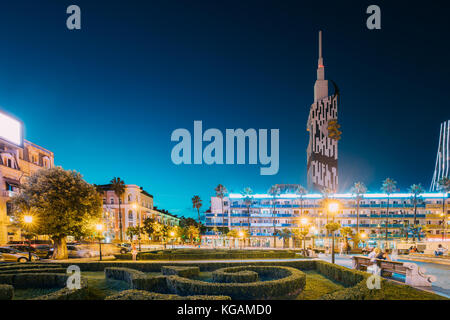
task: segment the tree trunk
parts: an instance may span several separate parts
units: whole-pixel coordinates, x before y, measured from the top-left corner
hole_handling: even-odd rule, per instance
[[[123,241],[123,228],[122,221],[121,204],[121,200],[119,197],[119,233],[120,231],[119,238],[122,243]]]
[[[64,237],[53,237],[52,239],[54,243],[54,251],[51,259],[58,260],[68,259],[68,254],[66,242],[66,238]]]
[[[360,205],[360,201],[358,198],[357,203],[357,219],[356,232],[358,236],[359,234],[359,215]]]

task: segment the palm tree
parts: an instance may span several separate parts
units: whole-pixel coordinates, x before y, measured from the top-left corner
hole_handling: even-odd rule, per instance
[[[360,203],[363,198],[364,195],[367,191],[367,189],[364,183],[360,182],[356,182],[352,188],[351,191],[352,195],[353,194],[356,201],[357,207],[357,211],[356,209],[357,214],[356,233],[358,236],[359,234],[359,217]]]
[[[329,199],[330,195],[333,194],[333,191],[329,188],[326,187],[321,190],[322,198],[322,205],[324,209],[325,211],[326,209],[326,214],[327,224],[328,222],[328,213],[327,206]]]
[[[271,195],[273,197],[272,202],[273,208],[272,212],[273,222],[273,234],[274,248],[276,248],[276,232],[275,213],[275,205],[276,197],[280,195],[281,194],[281,190],[278,185],[274,185],[269,189],[268,194]]]
[[[215,188],[216,196],[217,197],[221,199],[222,215],[222,223],[224,220],[224,198],[228,192],[227,189],[222,185],[220,184]],[[215,223],[214,224],[215,226]]]
[[[247,208],[247,219],[248,227],[249,241],[248,239],[249,245],[251,242],[251,232],[250,213],[250,208],[252,204],[252,199],[253,191],[250,187],[246,187],[242,192],[242,194],[244,197],[244,203]]]
[[[201,198],[197,195],[194,195],[192,199],[193,208],[196,209],[197,209],[198,214],[198,218],[199,226],[201,222],[200,213],[200,209],[202,206],[202,202]]]
[[[414,227],[415,227],[417,223],[416,219],[417,213],[417,206],[420,202],[421,204],[421,197],[420,195],[425,191],[421,185],[421,184],[414,184],[410,186],[409,191],[412,195],[411,200],[414,206],[414,218],[413,223]],[[414,234],[413,241],[415,241],[415,232]],[[416,229],[414,230],[419,230],[417,229]]]
[[[443,194],[443,220],[444,228],[443,235],[442,239],[445,240],[446,234],[446,220],[445,203],[447,194],[450,192],[450,178],[446,177],[444,177],[440,179],[438,183],[439,187],[439,189]]]
[[[295,194],[300,196],[300,217],[304,216],[303,215],[303,200],[304,202],[303,196],[307,194],[307,190],[303,187],[304,186],[298,185],[295,190]],[[295,247],[295,241],[296,241],[295,237],[293,237],[294,249]]]
[[[387,178],[383,181],[381,189],[384,193],[388,194],[387,195],[387,208],[385,226],[385,234],[386,248],[388,244],[388,232],[389,214],[389,210],[390,196],[396,189],[397,182],[391,178]]]
[[[120,177],[115,177],[109,182],[111,183],[111,187],[117,197],[118,197],[119,201],[119,224],[120,236],[119,236],[121,243],[123,240],[123,233],[122,216],[121,207],[122,199],[126,189],[124,181],[119,178]]]

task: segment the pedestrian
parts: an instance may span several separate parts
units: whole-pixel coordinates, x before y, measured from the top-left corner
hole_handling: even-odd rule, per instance
[[[137,260],[137,252],[136,247],[134,243],[134,241],[131,246],[131,248],[132,260],[135,261]]]
[[[441,245],[443,244],[439,244],[437,249],[435,251],[435,256],[443,256],[448,250]]]

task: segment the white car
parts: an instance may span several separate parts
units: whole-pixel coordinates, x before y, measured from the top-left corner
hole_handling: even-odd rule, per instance
[[[69,258],[89,258],[99,256],[99,252],[93,249],[86,245],[69,245],[67,246],[68,254]]]

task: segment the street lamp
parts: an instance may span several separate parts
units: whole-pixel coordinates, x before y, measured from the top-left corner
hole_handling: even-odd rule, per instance
[[[97,224],[96,227],[97,233],[98,231],[99,247],[99,260],[102,261],[102,257],[101,240],[101,233],[103,230],[103,224]]]
[[[332,221],[334,224],[334,218],[335,214],[339,211],[340,206],[338,202],[333,201],[328,204],[328,210],[332,215]],[[336,230],[332,229],[332,262],[334,265],[335,261],[335,231]]]
[[[171,236],[172,245],[172,249],[174,249],[174,242],[175,232],[173,231],[172,230],[169,234],[170,238]]]
[[[307,233],[305,228],[308,224],[309,222],[308,218],[305,217],[300,220],[300,221],[302,228],[302,232],[303,248],[304,252],[302,253],[306,255],[306,237]]]
[[[31,226],[33,222],[33,217],[30,215],[26,215],[23,218],[24,222],[27,226],[27,228],[28,230]],[[31,262],[32,262],[31,247],[31,239],[29,239],[28,254],[28,261]]]
[[[241,238],[241,242],[244,236],[244,233],[241,229],[238,233],[239,238]]]

